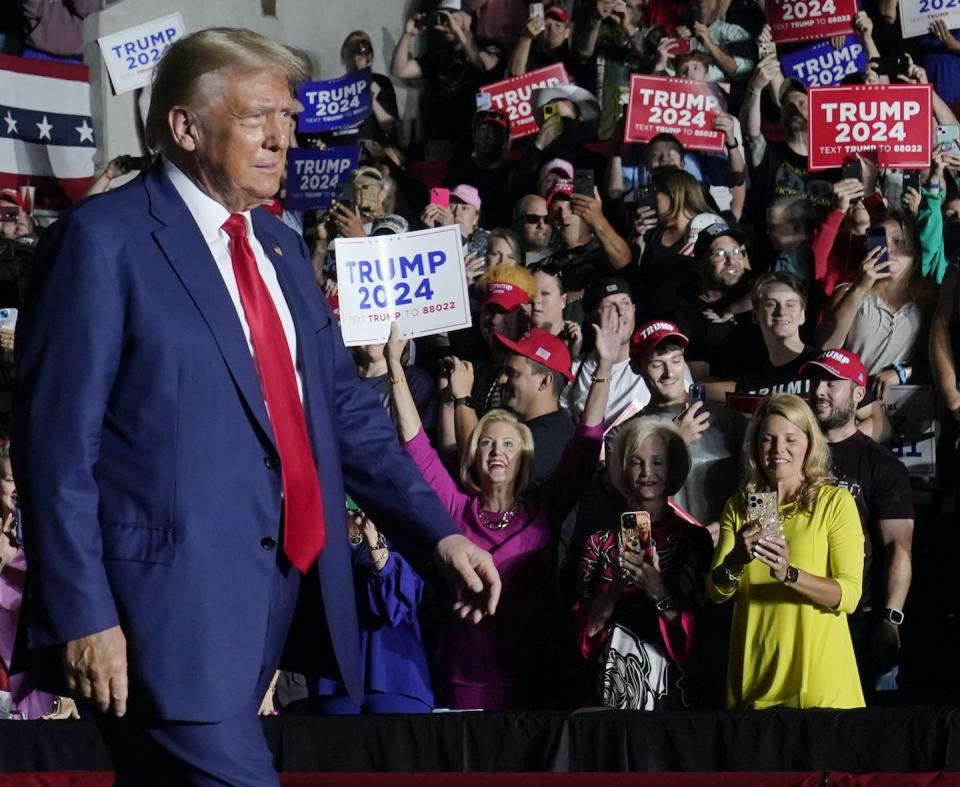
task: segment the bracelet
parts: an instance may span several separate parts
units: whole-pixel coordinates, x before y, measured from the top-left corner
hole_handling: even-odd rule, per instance
[[[605,377],[591,376],[591,384],[600,383],[605,383],[609,382],[610,377]]]
[[[739,140],[735,139],[733,145],[724,143],[727,150],[731,150],[735,149],[739,147]]]
[[[732,584],[736,584],[740,582],[743,574],[743,568],[738,572],[733,572],[724,561],[720,565],[721,568],[728,582]]]
[[[902,363],[898,362],[891,365],[898,377],[899,383],[902,385],[906,384],[909,378],[905,367]]]
[[[677,605],[675,600],[672,596],[668,594],[658,601],[655,605],[657,612],[661,614],[677,610]]]
[[[407,383],[405,377],[400,378],[396,378],[388,377],[388,383],[391,385],[399,385]]]
[[[368,548],[371,552],[384,549],[386,548],[386,543],[383,534],[378,532],[378,538],[377,543],[373,546],[368,546]]]
[[[456,397],[452,400],[455,407],[458,406],[473,407],[472,400],[470,396],[466,396],[462,397]]]

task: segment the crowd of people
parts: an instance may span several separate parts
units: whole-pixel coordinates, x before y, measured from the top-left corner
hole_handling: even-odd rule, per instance
[[[357,128],[297,136],[299,146],[360,145],[363,157],[339,200],[327,211],[289,211],[281,193],[267,208],[302,235],[311,252],[318,296],[335,300],[337,239],[456,225],[462,237],[473,327],[406,342],[394,331],[386,343],[353,348],[357,371],[391,412],[401,445],[465,536],[491,553],[504,585],[499,610],[476,625],[458,615],[449,588],[392,543],[390,522],[376,521],[348,499],[355,597],[361,625],[365,702],[352,701],[337,674],[276,674],[260,711],[336,713],[426,712],[436,707],[498,711],[536,708],[859,707],[896,691],[917,513],[908,468],[886,447],[902,439],[884,408],[902,386],[931,386],[941,426],[938,496],[953,494],[960,397],[954,353],[960,272],[960,148],[938,143],[914,186],[901,170],[881,170],[868,153],[857,157],[859,175],[807,167],[807,88],[780,68],[789,44],[761,57],[758,46],[773,40],[761,0],[544,0],[443,0],[400,21],[387,75],[379,74],[371,37],[361,29],[346,35],[339,55],[345,73],[372,68],[372,114]],[[896,2],[869,0],[850,23],[869,57],[864,71],[848,74],[845,84],[932,84],[937,126],[960,126],[960,33],[935,24],[926,37],[902,40]],[[634,72],[724,83],[728,105],[712,119],[726,146],[720,154],[691,151],[666,132],[643,144],[623,141],[629,76]],[[0,604],[0,656],[8,663],[24,573],[8,441],[0,451]],[[476,99],[482,86],[560,62],[571,82],[532,92],[536,134],[515,141],[509,115]],[[40,697],[12,675],[4,688],[18,715],[75,716],[69,697]],[[2,224],[4,249],[36,234],[17,192],[3,192],[0,204],[18,209]],[[19,306],[29,262],[0,271],[2,306]],[[397,85],[420,103],[416,126],[408,127],[398,108]],[[126,166],[116,159],[97,178],[89,194],[107,192]],[[886,68],[898,53],[906,57],[902,73]]]

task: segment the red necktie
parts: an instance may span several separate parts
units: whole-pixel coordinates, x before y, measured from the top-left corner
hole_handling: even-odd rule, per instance
[[[305,574],[322,549],[326,539],[322,496],[288,343],[275,305],[260,275],[255,257],[247,239],[245,219],[239,214],[232,214],[222,227],[230,239],[229,247],[241,302],[249,328],[262,387],[280,458],[284,503],[284,552],[294,566]]]

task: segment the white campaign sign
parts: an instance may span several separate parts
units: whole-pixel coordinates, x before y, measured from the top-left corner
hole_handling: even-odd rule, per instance
[[[928,479],[936,476],[936,427],[933,392],[931,386],[907,385],[887,387],[882,406],[892,425],[894,437],[886,444],[906,467],[911,477]]]
[[[171,43],[184,35],[185,27],[181,14],[178,12],[123,31],[100,38],[98,42],[116,94],[124,93],[150,84],[155,66]]]
[[[944,20],[948,29],[955,29],[960,26],[960,0],[899,0],[899,12],[903,38],[917,37],[929,34],[931,22]]]
[[[459,224],[394,235],[336,239],[335,248],[341,328],[345,344],[351,346],[386,342],[392,321],[399,321],[401,336],[413,338],[471,326],[471,317]]]

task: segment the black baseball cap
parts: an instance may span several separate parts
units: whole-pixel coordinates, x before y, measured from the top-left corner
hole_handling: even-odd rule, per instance
[[[633,296],[629,285],[625,280],[615,277],[603,277],[594,282],[585,292],[583,298],[584,311],[589,314],[597,308],[603,299],[609,296],[619,294],[625,294]]]
[[[744,234],[737,229],[729,226],[723,223],[714,223],[700,231],[694,246],[694,257],[700,258],[707,251],[714,240],[721,237],[730,237],[741,245],[745,243],[746,239]]]

